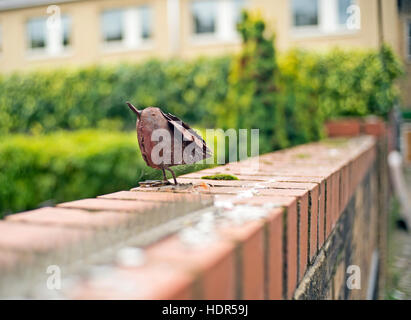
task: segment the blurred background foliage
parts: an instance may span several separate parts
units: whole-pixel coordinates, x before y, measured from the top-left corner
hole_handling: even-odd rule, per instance
[[[135,133],[135,118],[123,102],[129,100],[139,107],[157,106],[176,115],[188,123],[201,128],[260,128],[260,151],[265,152],[320,139],[323,135],[323,124],[326,119],[342,116],[364,116],[373,114],[385,117],[399,97],[394,81],[403,74],[402,66],[389,47],[384,46],[379,50],[350,50],[336,49],[321,53],[295,49],[279,54],[275,51],[273,34],[259,15],[244,12],[239,28],[243,41],[243,50],[238,56],[210,57],[188,61],[178,60],[161,61],[153,60],[138,64],[131,64],[92,66],[79,69],[64,69],[0,75],[0,214],[33,208],[46,201],[57,202],[93,196],[135,186],[138,180],[160,178],[161,173],[147,167],[140,158]],[[197,170],[199,166],[180,168],[178,172]]]
[[[21,134],[9,135],[0,141],[0,219],[4,214],[34,208],[40,205],[53,205],[60,202],[90,197],[119,190],[124,190],[136,185],[138,180],[157,179],[162,179],[161,171],[150,168],[144,162],[136,145],[136,133],[96,129],[84,129],[71,132],[59,131],[44,135],[25,135]],[[193,165],[179,166],[175,168],[176,174],[182,174],[202,169],[211,166],[202,163],[198,163]]]

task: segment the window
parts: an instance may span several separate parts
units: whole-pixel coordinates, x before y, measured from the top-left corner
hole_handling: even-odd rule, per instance
[[[318,0],[292,0],[293,20],[295,26],[314,26],[318,25]]]
[[[71,29],[71,21],[70,17],[66,16],[62,16],[62,38],[63,46],[66,47],[70,45]]]
[[[224,41],[238,40],[238,34],[236,28],[241,17],[240,13],[246,4],[246,0],[193,0],[191,4],[192,24],[192,32],[194,36],[200,39],[206,37]]]
[[[359,9],[353,10],[349,7],[356,3],[354,0],[291,0],[292,19],[294,30],[304,34],[306,31],[329,34],[329,33],[338,32],[350,29],[355,30],[360,28],[358,27],[348,27],[348,23],[354,11],[355,14],[359,13]],[[356,16],[354,20],[351,21],[359,22],[360,18]]]
[[[192,7],[192,13],[194,21],[194,33],[199,34],[210,33],[214,33],[216,28],[217,7],[217,3],[212,0],[206,1],[197,1],[193,2]]]
[[[104,41],[108,42],[117,41],[121,41],[123,38],[123,11],[119,10],[112,10],[103,12],[102,17],[102,29]]]
[[[147,39],[151,38],[152,34],[152,28],[151,23],[153,20],[151,8],[147,6],[145,6],[140,8],[140,19],[141,23],[142,37],[143,39]]]
[[[70,45],[71,27],[71,21],[70,17],[66,15],[62,15],[60,20],[57,20],[49,26],[47,23],[47,18],[45,17],[32,18],[27,21],[27,39],[28,43],[27,45],[30,52],[35,52],[46,53],[49,55],[59,55]]]
[[[147,6],[142,6],[138,7],[134,7],[122,9],[107,10],[103,12],[101,21],[102,25],[102,32],[103,40],[106,45],[114,44],[114,47],[137,48],[143,43],[151,38],[152,38],[152,32],[153,16],[151,7]]]
[[[234,11],[235,19],[234,19],[237,25],[241,20],[241,13],[244,8],[245,8],[246,2],[245,0],[234,0]]]
[[[355,2],[352,0],[338,0],[338,23],[341,25],[346,25],[347,21],[349,17],[348,8]]]
[[[29,48],[34,49],[45,49],[46,47],[47,32],[46,25],[46,18],[33,18],[28,21],[27,24],[28,44]]]

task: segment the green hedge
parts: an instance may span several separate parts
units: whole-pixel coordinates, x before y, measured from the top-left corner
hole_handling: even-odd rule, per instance
[[[0,134],[13,133],[42,133],[62,129],[104,128],[115,129],[134,129],[135,119],[123,102],[130,100],[138,106],[155,105],[177,115],[189,123],[208,128],[215,128],[217,123],[230,123],[229,112],[225,112],[229,88],[230,56],[186,61],[175,60],[167,61],[150,61],[140,64],[125,64],[114,66],[96,66],[79,69],[15,74],[0,77]],[[279,55],[274,88],[279,119],[285,118],[282,124],[275,122],[275,131],[288,132],[279,145],[283,146],[317,139],[319,135],[318,129],[325,118],[343,115],[366,115],[372,113],[385,116],[399,95],[394,83],[401,73],[401,67],[389,48],[385,47],[381,52],[373,50],[334,50],[324,53],[317,53],[300,50],[293,50]],[[260,112],[258,105],[265,105],[255,100],[253,110],[243,117],[253,117]]]
[[[288,109],[293,105],[300,106],[300,109],[308,109],[310,115],[312,110],[316,105],[326,118],[342,116],[365,116],[371,114],[385,117],[393,106],[398,101],[399,93],[394,81],[403,75],[403,66],[388,46],[384,45],[380,50],[368,50],[362,49],[352,50],[345,50],[337,48],[324,53],[294,49],[281,56],[279,63],[281,67],[280,91]]]
[[[213,115],[214,105],[224,99],[227,91],[227,77],[230,59],[225,57],[184,62],[179,60],[163,61],[152,60],[141,64],[123,64],[115,66],[94,66],[81,69],[63,69],[52,71],[40,71],[29,73],[21,73],[0,77],[0,135],[11,132],[34,133],[50,132],[59,129],[107,128],[116,129],[130,129],[135,127],[135,118],[124,102],[130,100],[137,106],[159,106],[166,111],[173,113],[190,123],[198,123],[208,127],[213,127],[214,120]]]
[[[5,214],[35,208],[41,203],[50,204],[82,198],[93,197],[106,193],[128,189],[137,185],[137,181],[141,180],[161,178],[163,174],[158,170],[152,169],[146,166],[140,155],[135,132],[121,132],[97,130],[83,130],[75,132],[57,132],[49,135],[39,136],[17,135],[3,136],[0,145],[0,217]],[[176,168],[176,173],[180,174],[200,169],[206,166],[198,164]]]

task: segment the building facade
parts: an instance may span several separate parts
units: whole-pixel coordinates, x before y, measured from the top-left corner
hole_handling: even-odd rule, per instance
[[[276,33],[276,45],[279,50],[285,50],[291,47],[300,47],[321,50],[336,46],[347,48],[354,47],[378,48],[382,41],[389,43],[404,60],[408,68],[411,55],[411,18],[409,0],[186,0],[1,0],[0,5],[0,72],[7,73],[18,70],[42,69],[63,66],[73,66],[124,61],[140,61],[151,57],[166,58],[175,56],[189,58],[204,55],[215,55],[239,51],[241,43],[236,27],[242,8],[258,9]],[[411,82],[404,80],[405,104],[411,104]]]

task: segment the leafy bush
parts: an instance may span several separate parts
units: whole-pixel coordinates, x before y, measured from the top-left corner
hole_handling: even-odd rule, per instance
[[[185,62],[179,60],[163,61],[152,60],[142,64],[123,64],[116,66],[95,66],[73,70],[63,69],[52,71],[40,71],[29,73],[18,73],[0,78],[0,134],[13,132],[32,133],[50,132],[59,129],[107,128],[114,129],[130,129],[135,127],[135,120],[124,102],[130,100],[137,106],[157,106],[168,112],[174,113],[189,123],[201,124],[206,127],[214,127],[214,105],[225,98],[227,87],[227,77],[230,58],[223,57]]]
[[[260,132],[260,151],[263,152],[287,146],[287,139],[285,133],[285,124],[284,113],[281,105],[277,103],[276,79],[278,72],[276,60],[276,52],[274,46],[274,35],[265,35],[266,31],[265,23],[259,14],[251,14],[243,11],[241,23],[237,26],[243,41],[243,49],[240,55],[233,61],[229,78],[229,88],[226,101],[219,110],[221,114],[218,118],[223,128],[242,128],[249,129],[258,128]]]
[[[0,143],[0,217],[4,214],[34,208],[43,202],[52,204],[53,203],[96,196],[102,194],[130,188],[137,185],[137,181],[149,179],[162,179],[161,171],[147,167],[139,153],[136,133],[95,130],[82,130],[75,132],[57,132],[53,134],[41,136],[16,135],[4,136]],[[176,174],[194,171],[207,166],[197,163],[196,165],[176,167]]]
[[[260,128],[260,153],[321,138],[324,119],[340,116],[364,116],[370,114],[385,116],[399,97],[394,82],[402,73],[402,67],[390,48],[384,46],[379,50],[345,50],[337,49],[320,53],[294,49],[277,57],[273,34],[258,15],[244,13],[239,28],[244,44],[243,49],[239,56],[231,57],[205,58],[189,61],[176,60],[164,61],[151,60],[140,64],[123,64],[115,66],[94,66],[70,70],[41,71],[0,76],[0,214],[33,208],[43,201],[57,202],[92,196],[134,186],[138,180],[161,178],[161,172],[148,168],[139,155],[135,134],[115,132],[119,129],[128,130],[135,127],[135,117],[124,104],[127,99],[140,107],[154,105],[174,114],[191,124],[206,128]],[[95,127],[101,130],[84,130],[76,133],[60,132],[44,136],[37,135],[63,129],[75,130]],[[177,173],[198,169],[199,165],[177,168]],[[11,135],[15,133],[35,135]]]
[[[310,121],[300,122],[297,126],[305,126],[305,136],[303,140],[310,140],[309,127],[312,122],[321,122],[326,118],[342,116],[365,116],[371,114],[385,117],[398,99],[398,90],[395,85],[395,80],[403,74],[402,66],[389,47],[383,46],[379,51],[371,50],[344,50],[336,48],[326,53],[320,53],[295,49],[288,52],[280,58],[281,80],[281,98],[284,102],[286,110],[293,108],[309,116]],[[293,115],[288,119],[293,121]],[[314,131],[314,136],[319,135]],[[289,131],[293,131],[292,126]]]
[[[103,128],[108,129],[134,129],[135,119],[123,102],[130,100],[138,106],[154,105],[174,114],[191,124],[207,128],[215,128],[219,126],[243,128],[249,127],[260,128],[260,135],[269,137],[269,146],[277,148],[313,140],[321,136],[322,124],[325,118],[347,115],[363,116],[371,113],[385,116],[399,96],[394,82],[402,73],[401,65],[387,46],[380,51],[370,50],[345,50],[337,49],[323,53],[319,53],[295,49],[277,56],[272,43],[272,35],[264,35],[265,24],[257,17],[243,23],[244,50],[239,57],[204,58],[191,61],[174,60],[161,62],[154,60],[139,64],[123,64],[115,66],[96,66],[71,70],[62,69],[44,72],[19,73],[0,76],[0,134],[13,133],[46,133],[61,129]]]

